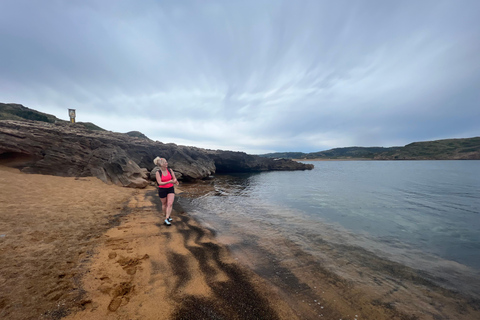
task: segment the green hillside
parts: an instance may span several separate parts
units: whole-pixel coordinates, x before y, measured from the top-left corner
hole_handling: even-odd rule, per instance
[[[19,104],[10,104],[0,103],[0,120],[28,120],[45,122],[52,123],[69,123],[69,121],[59,119],[55,116],[37,111],[23,106]],[[104,131],[106,130],[92,123],[88,122],[76,122],[75,125],[83,127],[90,130],[97,130]]]
[[[422,142],[415,142],[402,147],[391,147],[387,148],[379,147],[357,147],[337,148],[324,151],[310,153],[292,152],[284,152],[264,154],[260,156],[271,158],[300,159],[359,159],[382,160],[476,160],[480,160],[480,137],[456,139],[450,139]]]
[[[309,155],[308,153],[296,152],[275,152],[277,153],[274,153],[262,154],[258,156],[269,158],[273,158],[276,159],[280,158],[287,159],[302,159],[308,156]]]
[[[300,159],[372,159],[378,154],[389,151],[393,151],[399,147],[386,148],[380,147],[346,147],[344,148],[336,148],[324,151],[314,152],[310,153],[292,152],[282,152],[265,154],[260,156],[271,158]]]
[[[390,151],[396,150],[398,147],[387,148],[379,147],[347,147],[343,148],[337,148],[325,151],[320,152],[316,152],[308,154],[307,159],[317,159],[321,158],[330,159],[373,159],[375,155]]]
[[[29,120],[46,122],[50,123],[54,123],[59,120],[55,116],[43,113],[37,111],[23,106],[19,104],[8,104],[0,103],[0,120]]]
[[[450,139],[422,142],[414,142],[396,150],[393,150],[376,156],[377,159],[394,159],[407,160],[411,159],[416,160],[428,160],[432,159],[436,160],[453,159],[480,159],[480,137],[473,137],[475,138],[455,139]]]
[[[134,137],[143,139],[150,140],[149,138],[142,133],[138,131],[130,131],[125,134],[131,137]]]

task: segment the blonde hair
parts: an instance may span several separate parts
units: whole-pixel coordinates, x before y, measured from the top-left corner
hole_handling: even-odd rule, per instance
[[[166,162],[167,162],[165,158],[156,157],[153,161],[153,162],[156,166],[160,166]]]

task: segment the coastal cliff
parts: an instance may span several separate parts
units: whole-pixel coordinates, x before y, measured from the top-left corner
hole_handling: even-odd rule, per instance
[[[74,124],[64,121],[60,121],[42,116],[49,121],[21,120],[0,120],[0,164],[21,169],[23,172],[77,177],[95,176],[107,183],[113,183],[121,186],[142,188],[149,184],[150,173],[154,168],[153,159],[158,156],[167,158],[170,166],[176,173],[178,178],[185,181],[207,178],[215,173],[252,172],[271,170],[304,170],[313,169],[313,166],[289,160],[280,161],[249,155],[243,152],[215,151],[150,140],[138,132],[124,133],[109,132],[100,128],[92,130],[81,124]],[[7,105],[14,110],[19,110],[31,117],[36,111],[19,105]]]

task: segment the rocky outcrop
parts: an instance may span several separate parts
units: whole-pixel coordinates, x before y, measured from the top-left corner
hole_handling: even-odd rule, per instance
[[[144,187],[155,178],[148,173],[154,168],[153,159],[158,156],[165,157],[178,179],[187,180],[205,179],[215,173],[250,172],[273,170],[299,170],[312,169],[314,165],[308,165],[288,160],[274,160],[246,154],[242,152],[214,151],[153,141],[138,134],[131,135],[106,131],[87,129],[83,126],[63,122],[51,123],[26,120],[22,121],[0,120],[0,164],[7,165],[21,169],[23,172],[75,177],[95,176],[106,182],[128,187]]]
[[[158,156],[169,158],[169,166],[180,176],[185,180],[201,179],[214,173],[215,169],[214,162],[203,153],[193,148],[184,147],[173,144],[165,144],[114,132],[88,130],[84,128],[70,124],[60,123],[55,124],[35,121],[0,121],[0,164],[8,165],[19,168],[24,172],[46,174],[62,176],[96,176],[105,182],[130,187],[145,187],[149,182],[149,172],[154,168],[153,159]]]
[[[244,172],[278,171],[295,170],[310,170],[314,168],[314,165],[310,164],[305,164],[286,159],[274,159],[266,158],[255,155],[249,155],[243,152],[224,151],[218,150],[215,151],[211,150],[206,150],[207,156],[215,162],[215,164],[217,173]]]

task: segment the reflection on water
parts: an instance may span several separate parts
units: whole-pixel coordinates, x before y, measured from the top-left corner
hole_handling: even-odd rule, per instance
[[[221,237],[237,237],[246,247],[250,241],[272,249],[279,248],[278,242],[291,242],[326,265],[334,265],[340,251],[347,255],[345,248],[360,248],[381,257],[404,264],[420,271],[427,277],[446,287],[480,296],[479,272],[480,268],[480,178],[480,161],[465,161],[363,162],[317,162],[314,171],[275,172],[218,176],[213,180],[203,182],[199,185],[185,185],[184,203],[197,218],[213,227]]]

